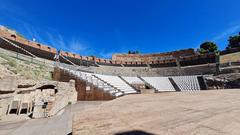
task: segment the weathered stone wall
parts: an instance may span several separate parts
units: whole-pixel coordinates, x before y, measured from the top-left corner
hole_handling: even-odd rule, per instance
[[[5,97],[7,98],[2,98],[2,94],[1,96],[0,101],[0,119],[1,121],[2,117],[6,116],[9,104],[9,102],[10,104],[13,98],[13,96]]]
[[[176,57],[190,55],[194,55],[195,53],[193,49],[185,49],[187,50],[182,50],[170,52],[165,53],[151,54],[147,54],[143,55],[139,54],[113,54],[112,56],[112,60],[114,61],[131,62],[140,62],[149,63],[153,61],[163,60],[168,59],[172,59]]]
[[[232,53],[223,55],[220,56],[220,63],[223,64],[221,63],[235,62],[240,62],[240,52],[234,52],[236,53]]]
[[[53,75],[53,79],[57,81],[67,82],[72,79],[75,80],[75,87],[78,94],[77,99],[85,101],[84,100],[88,101],[95,100],[109,100],[114,99],[114,97],[108,93],[105,92],[101,89],[100,89],[93,85],[86,82],[87,81],[82,80],[67,72],[58,68],[55,68],[54,71]],[[89,90],[87,90],[87,87],[89,87]]]
[[[99,74],[118,75],[125,76],[166,76],[185,75],[193,75],[210,74],[214,74],[216,70],[215,64],[205,64],[203,65],[192,66],[180,67],[182,68],[176,67],[158,68],[139,67],[138,68],[134,67],[115,67],[107,66],[95,67],[91,67],[91,71],[92,71]]]

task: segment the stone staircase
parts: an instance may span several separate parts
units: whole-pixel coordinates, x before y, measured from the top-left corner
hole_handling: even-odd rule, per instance
[[[122,80],[132,88],[138,92],[140,92],[140,90],[135,88],[136,87],[134,87],[121,76],[117,76]]]
[[[92,73],[88,73],[79,71],[76,71],[62,68],[65,70],[65,71],[70,73],[75,76],[75,77],[80,79],[88,83],[89,84],[94,86],[110,94],[115,97],[118,97],[124,95],[121,91],[104,81],[93,74]]]

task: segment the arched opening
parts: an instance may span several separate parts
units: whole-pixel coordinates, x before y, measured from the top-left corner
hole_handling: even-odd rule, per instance
[[[39,44],[37,44],[38,48],[41,48],[41,45]]]
[[[11,37],[15,39],[13,40],[16,40],[16,35],[12,34]]]

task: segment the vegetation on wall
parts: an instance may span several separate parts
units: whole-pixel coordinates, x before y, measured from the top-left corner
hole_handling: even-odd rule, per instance
[[[208,41],[206,42],[205,42],[200,45],[200,49],[199,50],[198,49],[199,53],[203,54],[210,53],[214,53],[218,52],[218,48],[217,44],[216,44],[213,42]]]
[[[0,53],[0,57],[6,60],[7,61],[5,65],[3,66],[7,67],[8,70],[16,74],[17,75],[23,76],[27,78],[27,79],[40,80],[44,79],[48,80],[52,80],[52,70],[45,66],[40,64],[36,64],[32,62],[28,61],[20,60],[16,58],[6,55]]]
[[[230,36],[228,40],[229,43],[227,47],[225,48],[228,49],[233,48],[240,47],[240,32],[239,35],[234,36]]]
[[[128,54],[140,54],[140,51],[136,50],[137,51],[130,51],[129,49]]]

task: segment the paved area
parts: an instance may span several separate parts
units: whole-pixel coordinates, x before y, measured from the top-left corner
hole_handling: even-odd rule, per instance
[[[184,135],[188,134],[193,135],[205,135],[210,134],[223,135],[227,134],[240,135],[240,89],[237,90],[224,90],[212,91],[168,93],[150,94],[142,94],[125,96],[103,104],[97,107],[85,110],[80,112],[74,116],[73,129],[73,134],[95,134],[102,135],[111,134],[132,133],[174,135]]]
[[[15,122],[0,122],[0,135],[66,135],[71,133],[72,131],[72,117],[76,112],[80,112],[83,110],[100,105],[103,102],[98,102],[90,101],[88,102],[78,102],[77,104],[70,106],[68,106],[62,114],[50,118],[40,119],[36,119],[26,120]]]

